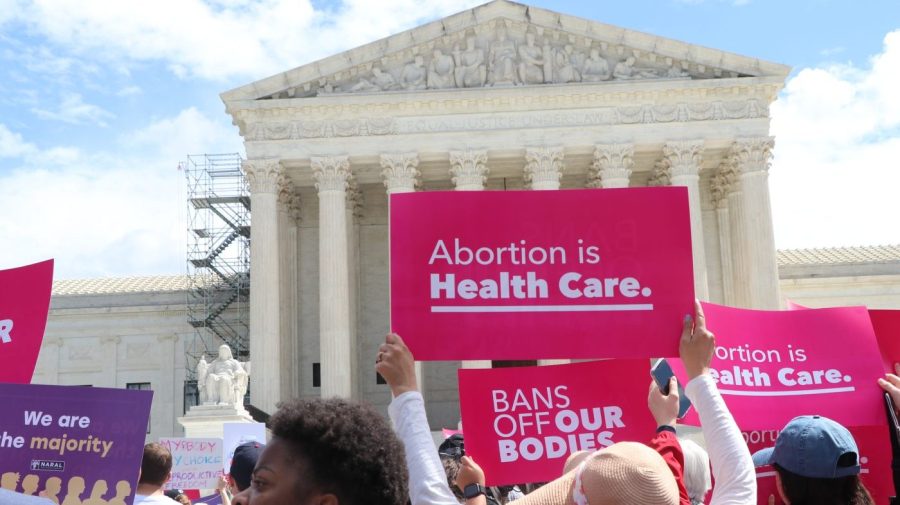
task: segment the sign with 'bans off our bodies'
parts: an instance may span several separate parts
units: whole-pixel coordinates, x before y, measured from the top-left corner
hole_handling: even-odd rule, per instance
[[[419,360],[581,358],[675,356],[682,317],[692,312],[693,288],[690,225],[686,188],[685,187],[544,191],[432,192],[391,195],[390,220],[392,329],[403,337]]]

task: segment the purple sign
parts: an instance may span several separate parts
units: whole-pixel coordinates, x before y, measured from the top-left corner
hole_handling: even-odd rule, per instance
[[[9,490],[31,495],[43,495],[57,503],[105,503],[123,505],[132,505],[142,456],[152,397],[152,391],[144,391],[67,386],[0,384],[0,469],[0,486]]]

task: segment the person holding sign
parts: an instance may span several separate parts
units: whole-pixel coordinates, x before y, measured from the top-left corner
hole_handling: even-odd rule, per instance
[[[389,407],[389,414],[398,435],[404,443],[410,482],[409,494],[412,505],[455,505],[459,503],[449,488],[443,467],[431,437],[422,395],[418,390],[413,357],[403,340],[397,334],[389,334],[379,349],[375,367],[376,371],[383,376],[392,391],[393,399]],[[484,473],[470,456],[461,456],[460,469],[456,479],[456,485],[463,490],[467,505],[486,505]]]

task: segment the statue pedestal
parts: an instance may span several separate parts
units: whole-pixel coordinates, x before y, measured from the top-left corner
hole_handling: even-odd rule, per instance
[[[242,406],[226,405],[200,405],[191,407],[185,417],[179,417],[178,422],[185,428],[185,438],[223,438],[223,424],[228,423],[251,423],[255,422],[249,414]]]

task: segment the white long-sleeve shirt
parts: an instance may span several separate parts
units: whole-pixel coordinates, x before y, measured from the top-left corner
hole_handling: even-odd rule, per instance
[[[715,484],[710,505],[755,505],[757,501],[757,487],[755,470],[749,450],[713,379],[708,375],[700,375],[689,382],[685,390],[698,414],[706,444]]]
[[[426,415],[423,397],[419,392],[411,391],[400,395],[392,400],[388,411],[396,432],[404,444],[407,465],[409,472],[409,492],[412,505],[459,505],[458,501],[449,488],[446,475],[437,450],[434,445]]]

